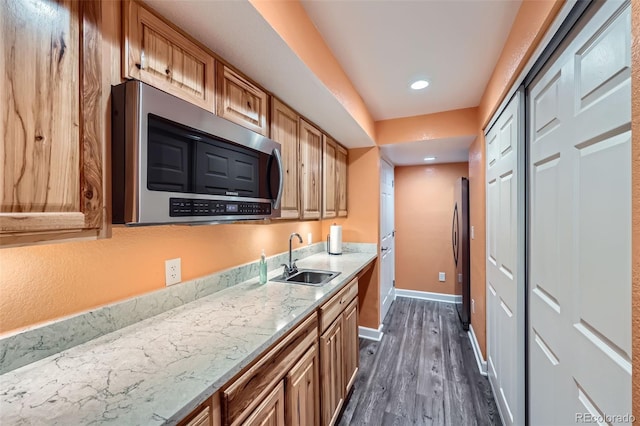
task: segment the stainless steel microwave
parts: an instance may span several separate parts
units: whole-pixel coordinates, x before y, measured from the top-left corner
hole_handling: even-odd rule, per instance
[[[283,186],[283,172],[280,144],[169,94],[138,81],[132,80],[112,87],[112,209],[113,223],[137,225],[191,223],[207,223],[274,218],[280,217],[280,203]]]

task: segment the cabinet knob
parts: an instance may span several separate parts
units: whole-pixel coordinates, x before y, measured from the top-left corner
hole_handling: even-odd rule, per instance
[[[169,75],[170,75],[171,72],[170,69],[167,68],[165,71],[166,74]]]

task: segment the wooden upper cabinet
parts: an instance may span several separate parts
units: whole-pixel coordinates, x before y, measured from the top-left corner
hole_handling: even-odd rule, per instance
[[[323,201],[322,218],[332,218],[337,216],[337,178],[336,174],[337,150],[337,144],[333,139],[325,135],[323,137],[323,192],[322,199]]]
[[[68,238],[91,229],[95,237],[103,222],[103,193],[102,156],[104,146],[102,96],[101,5],[96,1],[56,1],[33,0],[4,2],[0,14],[0,43],[2,47],[3,75],[0,79],[0,92],[2,96],[2,113],[0,117],[0,161],[2,168],[0,187],[0,245],[21,245],[47,240]]]
[[[214,67],[215,61],[211,55],[136,1],[127,1],[124,5],[123,15],[124,23],[123,73],[124,78],[137,79],[192,103],[210,111],[215,112]]]
[[[219,64],[217,73],[218,75],[218,88],[217,115],[263,135],[268,137],[267,109],[268,107],[268,95],[262,90],[248,81],[235,71],[223,64]]]
[[[336,176],[337,180],[336,184],[337,198],[337,215],[341,217],[347,216],[348,212],[347,207],[347,180],[348,158],[348,151],[338,144],[337,148],[336,171]]]
[[[315,219],[320,218],[321,202],[321,181],[322,149],[322,132],[310,124],[303,119],[300,119],[300,146],[301,200],[301,217],[304,219]]]
[[[281,204],[281,218],[288,219],[300,218],[299,175],[298,171],[299,167],[299,116],[291,109],[278,100],[278,98],[272,97],[271,120],[271,139],[281,144],[282,156],[284,172],[284,181],[283,194]]]

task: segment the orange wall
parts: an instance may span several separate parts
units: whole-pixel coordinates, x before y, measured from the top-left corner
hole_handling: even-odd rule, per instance
[[[478,107],[448,111],[431,114],[393,119],[378,121],[375,124],[377,138],[376,143],[380,145],[427,140],[473,135],[477,133],[477,123]]]
[[[364,131],[375,141],[375,135],[374,122],[364,102],[349,79],[298,0],[289,1],[249,0],[254,7],[289,46],[342,104]]]
[[[633,219],[632,230],[632,264],[633,272],[632,305],[633,321],[632,325],[633,353],[633,412],[636,418],[640,418],[640,1],[631,1],[632,13],[632,33],[633,37],[632,46],[632,139],[632,215]]]
[[[471,322],[482,352],[486,358],[486,343],[485,284],[486,276],[485,253],[485,187],[484,183],[485,151],[484,128],[529,59],[564,3],[563,0],[523,0],[509,35],[478,107],[479,119],[476,131],[478,137],[471,147],[469,156],[470,189],[471,209],[470,213],[471,224],[475,229],[475,240],[471,240],[471,294],[475,302],[475,312],[471,316]]]
[[[380,158],[379,147],[349,149],[348,187],[348,210],[349,214],[347,218],[325,219],[322,223],[322,239],[326,240],[329,228],[334,223],[343,226],[343,241],[358,242],[379,243],[379,215],[380,203],[379,199],[380,187]],[[380,309],[379,263],[377,259],[373,268],[359,280],[360,322],[361,326],[377,329],[380,323]]]
[[[486,254],[485,226],[486,222],[485,209],[485,175],[484,136],[480,130],[478,136],[469,149],[469,179],[470,201],[470,226],[474,226],[474,239],[470,239],[470,265],[471,297],[474,302],[474,309],[471,313],[471,322],[481,350],[486,355],[486,264],[485,260]]]
[[[131,228],[118,227],[113,229],[112,239],[4,249],[0,253],[0,332],[6,332],[163,288],[164,284],[164,260],[177,257],[182,259],[182,281],[200,277],[236,265],[258,260],[262,247],[268,256],[288,250],[288,237],[291,232],[298,232],[305,237],[309,231],[318,239],[321,228],[320,221],[308,222],[285,222],[266,225],[242,224],[203,226],[162,226]]]
[[[455,188],[458,178],[468,176],[468,163],[459,163],[395,167],[395,206],[396,236],[396,288],[447,294],[455,294],[455,265],[452,253],[451,232],[452,220],[455,197]],[[446,282],[438,282],[438,272],[446,272]]]

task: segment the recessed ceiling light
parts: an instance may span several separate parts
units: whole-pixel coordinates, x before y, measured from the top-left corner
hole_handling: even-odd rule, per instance
[[[413,82],[410,87],[415,90],[420,90],[425,88],[429,86],[429,82],[425,80],[418,80],[414,82]]]
[[[430,156],[429,157],[425,157],[424,160],[425,161],[432,161],[436,159],[436,157]]]

